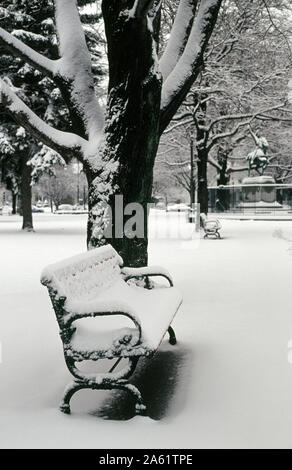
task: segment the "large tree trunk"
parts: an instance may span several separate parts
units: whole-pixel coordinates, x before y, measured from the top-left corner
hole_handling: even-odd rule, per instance
[[[27,163],[29,159],[29,154],[25,154],[22,159],[21,176],[21,203],[23,222],[22,229],[28,231],[33,231],[32,206],[32,202],[31,179],[31,167]]]
[[[103,158],[107,169],[98,175],[89,174],[89,205],[88,242],[89,246],[95,246],[105,242],[111,243],[123,257],[125,264],[132,266],[146,265],[148,260],[147,252],[148,242],[147,232],[148,228],[147,204],[151,199],[154,161],[159,141],[159,124],[161,89],[162,84],[160,75],[157,70],[155,46],[147,20],[145,16],[131,18],[127,21],[121,21],[119,7],[113,2],[103,2],[103,12],[108,43],[108,51],[110,70],[108,109],[106,127],[106,145]],[[112,233],[107,233],[106,239],[102,236],[103,226],[96,223],[105,213],[107,203],[112,210]],[[129,219],[136,215],[136,225],[129,234]],[[139,203],[138,212],[134,212],[137,207],[128,206],[132,203]],[[124,210],[129,213],[124,215],[122,226],[121,220]],[[128,1],[130,7],[134,2]]]

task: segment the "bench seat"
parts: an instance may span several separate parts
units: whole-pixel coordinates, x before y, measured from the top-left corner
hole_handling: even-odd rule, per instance
[[[144,355],[151,356],[158,348],[174,317],[182,301],[181,293],[175,287],[159,287],[149,290],[129,284],[122,280],[118,280],[115,284],[105,290],[95,299],[86,302],[82,301],[72,301],[65,304],[66,310],[85,314],[93,313],[100,310],[103,303],[113,311],[119,311],[128,312],[135,317],[141,326],[142,334],[141,342],[137,344],[139,333],[132,321],[123,315],[111,317],[97,318],[88,317],[75,321],[73,325],[76,329],[71,339],[70,346],[74,353],[80,352],[82,360],[86,356],[90,359],[101,357],[110,358],[123,355],[123,357]],[[123,340],[131,335],[132,338],[128,344]],[[123,349],[119,348],[122,343]]]

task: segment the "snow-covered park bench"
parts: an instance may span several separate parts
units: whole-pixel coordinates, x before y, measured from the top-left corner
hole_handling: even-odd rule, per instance
[[[212,218],[208,219],[205,214],[201,213],[202,226],[205,233],[204,238],[206,238],[210,236],[214,236],[217,238],[221,238],[219,230],[222,228],[220,221],[216,218]]]
[[[60,330],[66,364],[74,379],[66,388],[60,408],[64,413],[70,413],[70,400],[75,392],[83,388],[98,389],[117,389],[126,390],[135,396],[137,413],[145,412],[145,407],[140,391],[128,381],[136,367],[138,361],[141,356],[150,358],[157,350],[164,336],[168,330],[170,344],[176,344],[175,333],[170,325],[182,301],[181,295],[173,285],[171,277],[167,271],[160,267],[123,268],[123,260],[110,244],[48,266],[42,272],[41,281],[48,289]],[[117,359],[108,373],[87,373],[77,369],[76,362],[99,359]],[[136,286],[130,279],[145,276],[162,276],[168,280],[170,287],[161,285],[152,289]],[[121,370],[115,373],[115,367],[124,357],[128,364]]]

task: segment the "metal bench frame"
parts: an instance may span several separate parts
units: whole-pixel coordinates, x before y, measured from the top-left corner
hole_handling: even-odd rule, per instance
[[[220,239],[221,238],[220,233],[219,231],[222,227],[218,219],[211,219],[207,220],[204,220],[203,223],[203,228],[205,233],[204,238],[206,238],[210,236],[215,236],[215,237]],[[212,228],[208,228],[208,222],[212,222],[216,224]]]
[[[63,345],[65,361],[68,369],[74,378],[72,382],[67,385],[60,406],[60,410],[65,413],[70,414],[70,401],[72,397],[78,390],[84,389],[103,390],[101,389],[111,390],[116,389],[125,390],[134,396],[136,401],[135,408],[137,414],[143,414],[147,411],[141,394],[137,387],[129,383],[129,379],[135,371],[138,361],[141,356],[151,357],[155,351],[148,351],[139,347],[142,333],[140,325],[134,317],[127,312],[117,311],[104,311],[94,312],[87,314],[73,314],[66,311],[65,307],[66,297],[60,295],[51,282],[47,279],[40,280],[48,289],[49,295],[56,315],[60,330],[60,335]],[[73,324],[76,320],[87,317],[105,316],[106,315],[125,315],[133,321],[139,333],[139,339],[132,349],[127,347],[133,337],[125,335],[120,341],[118,347],[111,351],[97,350],[93,353],[76,351],[72,349],[70,343],[72,336],[76,329]],[[92,360],[96,361],[104,358],[112,359],[116,358],[116,362],[107,373],[85,374],[76,367],[76,362],[87,360]],[[161,276],[165,278],[169,281],[170,286],[173,286],[172,278],[164,272],[160,273],[156,271],[152,273],[147,266],[146,268],[121,268],[121,274],[126,282],[133,278],[137,278],[152,276]],[[169,337],[169,341],[171,345],[176,345],[176,337],[173,329],[170,325],[168,329]],[[114,372],[115,368],[122,359],[126,359],[128,362],[126,366],[118,372]]]

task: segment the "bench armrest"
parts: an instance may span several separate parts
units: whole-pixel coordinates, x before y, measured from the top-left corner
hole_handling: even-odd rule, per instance
[[[145,266],[147,267],[134,268],[130,267],[126,267],[122,268],[121,272],[125,281],[130,280],[128,279],[135,278],[145,276],[160,276],[166,278],[169,282],[170,286],[173,286],[173,282],[172,278],[170,274],[167,270],[162,267],[158,266],[149,266],[151,267]]]
[[[109,302],[107,305],[101,302],[94,302],[92,306],[95,311],[90,311],[90,309],[85,309],[84,312],[78,311],[66,314],[63,319],[63,329],[70,329],[74,321],[80,320],[84,318],[93,317],[115,315],[122,315],[127,317],[131,319],[135,325],[138,331],[138,340],[131,346],[135,346],[141,343],[142,337],[142,331],[141,326],[137,318],[133,312],[125,305],[111,305]]]

